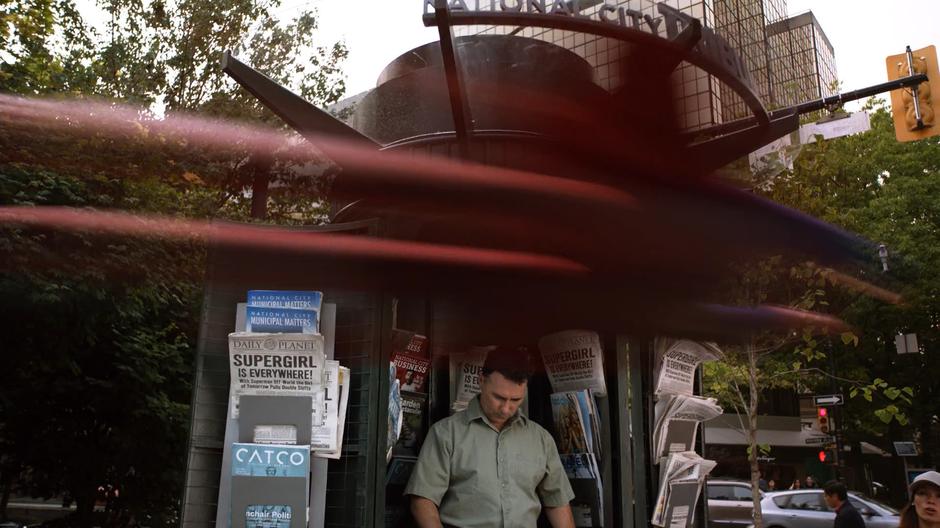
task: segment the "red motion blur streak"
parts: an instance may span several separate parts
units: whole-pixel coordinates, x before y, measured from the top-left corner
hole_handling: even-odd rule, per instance
[[[528,199],[542,197],[558,202],[559,206],[576,204],[588,207],[604,206],[626,211],[636,210],[638,202],[629,193],[603,185],[521,171],[453,161],[442,158],[424,159],[393,152],[382,152],[347,141],[323,136],[314,136],[315,145],[302,149],[313,155],[323,153],[344,168],[343,179],[362,189],[380,183],[408,193],[423,192],[442,198],[462,199],[467,193]],[[140,109],[118,105],[109,105],[84,101],[77,102],[49,101],[0,95],[0,117],[17,120],[24,124],[82,129],[88,135],[97,133],[116,134],[126,133],[144,117]],[[271,154],[287,145],[288,136],[280,132],[256,126],[238,125],[201,118],[173,115],[161,120],[145,120],[152,135],[182,136],[188,143],[215,149],[228,149],[239,143],[256,153]]]
[[[591,271],[583,265],[567,259],[528,253],[480,249],[379,239],[330,233],[288,232],[275,229],[181,220],[167,217],[141,216],[119,213],[83,211],[65,208],[0,207],[0,224],[10,224],[69,231],[96,231],[106,234],[185,241],[202,239],[232,248],[275,250],[318,257],[370,261],[388,261],[454,267],[464,267],[487,271],[515,271],[561,277],[586,277]]]
[[[825,269],[826,277],[834,283],[856,292],[861,293],[890,304],[898,305],[903,303],[903,297],[899,294],[890,291],[831,269]]]

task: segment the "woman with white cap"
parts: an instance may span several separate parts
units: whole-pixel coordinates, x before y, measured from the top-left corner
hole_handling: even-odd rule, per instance
[[[913,481],[910,487],[910,494],[912,498],[912,503],[907,505],[902,511],[900,517],[900,528],[940,528],[940,473],[933,471],[928,471],[917,476]]]

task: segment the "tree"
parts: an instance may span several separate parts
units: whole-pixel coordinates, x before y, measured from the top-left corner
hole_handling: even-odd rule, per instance
[[[0,245],[0,316],[8,323],[4,343],[7,376],[0,392],[0,515],[12,491],[47,497],[65,493],[78,503],[78,524],[91,525],[96,487],[110,484],[121,489],[121,501],[107,522],[116,525],[129,524],[131,516],[155,526],[177,524],[189,415],[190,385],[206,249],[195,244],[176,244],[4,227]],[[315,47],[316,17],[308,11],[285,25],[271,16],[279,2],[244,0],[225,7],[204,1],[148,2],[119,0],[101,3],[111,20],[102,38],[86,26],[71,0],[13,0],[0,4],[0,8],[0,93],[99,98],[145,105],[121,134],[108,136],[62,126],[44,127],[27,121],[0,123],[0,205],[62,205],[204,217],[248,218],[245,190],[254,173],[244,145],[206,153],[187,144],[184,130],[179,136],[151,134],[150,124],[166,113],[185,112],[273,124],[276,119],[218,71],[218,54],[225,48],[241,49],[255,66],[324,105],[342,95],[344,87],[339,66],[346,53],[343,45]],[[320,222],[320,183],[316,178],[298,179],[288,162],[275,159],[268,174],[289,182],[270,195],[276,222]],[[307,202],[296,206],[291,200],[302,193]]]
[[[911,420],[918,425],[923,452],[932,453],[937,441],[937,404],[925,402],[940,387],[916,373],[917,368],[935,368],[929,355],[898,359],[893,350],[893,335],[916,329],[923,343],[932,343],[937,334],[936,277],[927,271],[938,267],[938,172],[939,158],[935,140],[903,145],[895,142],[889,114],[873,102],[873,129],[870,133],[803,146],[794,168],[761,181],[760,191],[771,198],[875,240],[887,242],[893,253],[894,276],[899,280],[887,286],[902,288],[906,303],[896,306],[840,289],[829,273],[814,266],[790,266],[789,277],[806,292],[799,296],[779,295],[782,290],[759,278],[786,277],[785,269],[774,269],[773,260],[748,267],[740,283],[728,290],[738,292],[736,301],[753,303],[767,298],[742,293],[741,284],[764,284],[766,293],[778,289],[776,302],[824,311],[842,317],[860,333],[817,337],[808,329],[797,329],[803,340],[795,344],[779,336],[757,336],[744,346],[731,350],[725,361],[706,365],[706,389],[742,416],[741,427],[748,440],[752,479],[756,489],[758,475],[757,456],[763,447],[756,445],[756,414],[762,390],[787,387],[799,391],[827,392],[834,383],[852,397],[845,407],[843,424],[847,442],[871,440],[871,435],[897,434],[897,427]],[[883,284],[885,278],[871,273],[874,266],[858,270],[858,278]],[[760,512],[755,493],[755,524],[759,524]],[[832,371],[826,361],[838,366]]]
[[[771,198],[858,233],[870,240],[886,244],[889,250],[889,272],[861,271],[859,277],[899,291],[903,295],[904,303],[891,305],[863,297],[844,297],[838,301],[843,318],[861,330],[858,347],[851,351],[851,361],[844,350],[835,349],[837,362],[847,378],[873,380],[866,391],[861,387],[846,407],[848,432],[855,440],[888,434],[898,406],[893,403],[910,397],[913,403],[907,413],[916,430],[914,439],[919,441],[925,464],[936,464],[935,453],[940,447],[940,404],[935,396],[940,388],[936,379],[919,374],[940,367],[934,351],[940,335],[940,279],[934,271],[940,268],[940,149],[936,138],[901,144],[895,140],[891,118],[882,101],[873,99],[866,105],[871,114],[872,131],[829,141],[821,141],[805,146],[792,171],[773,181],[768,191]],[[923,353],[902,357],[894,351],[893,336],[899,333],[917,333]],[[881,394],[889,403],[874,415],[864,410],[870,406],[872,385],[900,387],[911,386],[911,391],[881,389]],[[873,268],[878,269],[876,257],[872,255]]]

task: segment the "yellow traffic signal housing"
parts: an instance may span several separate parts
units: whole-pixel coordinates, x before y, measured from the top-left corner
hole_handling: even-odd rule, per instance
[[[912,51],[912,61],[909,67],[907,52],[886,58],[886,64],[889,80],[907,77],[913,74],[926,73],[929,81],[918,84],[916,98],[912,88],[904,88],[891,91],[892,108],[897,140],[902,142],[918,140],[934,136],[940,135],[940,92],[932,93],[932,88],[940,89],[940,70],[935,45]]]

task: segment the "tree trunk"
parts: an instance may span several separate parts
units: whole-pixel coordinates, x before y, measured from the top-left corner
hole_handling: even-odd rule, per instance
[[[269,187],[271,176],[271,171],[274,161],[273,157],[267,156],[259,156],[251,161],[253,171],[251,210],[250,214],[253,219],[264,220],[267,216],[267,204],[269,193]]]
[[[752,517],[755,528],[762,528],[761,493],[759,485],[761,476],[758,461],[759,450],[757,443],[758,420],[757,409],[758,405],[757,366],[758,355],[754,343],[750,343],[747,350],[748,360],[749,390],[747,439],[749,448],[749,459],[751,475],[753,510]]]

